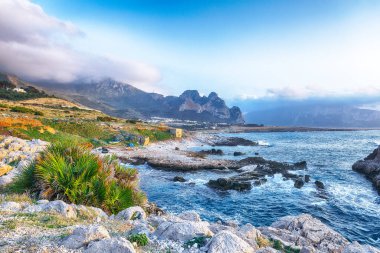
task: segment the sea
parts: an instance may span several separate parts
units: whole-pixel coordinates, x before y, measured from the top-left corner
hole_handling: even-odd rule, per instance
[[[196,210],[203,219],[210,221],[224,221],[233,220],[241,224],[250,223],[256,226],[267,226],[284,216],[308,213],[325,223],[351,241],[356,241],[380,248],[380,196],[373,186],[371,182],[362,175],[352,170],[352,164],[356,161],[365,157],[380,145],[380,130],[369,130],[367,131],[326,131],[304,132],[283,132],[220,134],[221,136],[240,137],[258,142],[258,146],[217,147],[223,150],[225,159],[240,159],[251,156],[259,155],[266,159],[284,162],[307,161],[307,170],[295,171],[299,174],[311,175],[311,182],[306,184],[300,189],[295,188],[292,180],[284,180],[280,174],[269,178],[267,182],[260,186],[253,187],[251,191],[245,192],[230,191],[222,192],[211,189],[205,185],[211,179],[233,176],[235,172],[223,172],[203,171],[186,173],[157,170],[146,165],[139,166],[141,188],[146,192],[149,200],[155,203],[164,210],[174,213],[179,213],[186,210]],[[326,187],[324,191],[318,190],[313,183],[317,180],[322,181]],[[186,183],[172,182],[173,176],[181,176],[188,180]],[[200,147],[194,146],[187,149],[192,150],[211,149],[212,147],[204,146]],[[233,156],[234,151],[244,152],[246,155],[238,157]],[[210,156],[211,159],[221,158]]]

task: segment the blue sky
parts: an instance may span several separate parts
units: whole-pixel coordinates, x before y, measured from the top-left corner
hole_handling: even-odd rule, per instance
[[[326,0],[309,1],[293,0],[240,1],[214,0],[175,1],[113,0],[106,1],[94,0],[69,1],[65,0],[31,0],[16,0],[31,9],[37,6],[47,16],[64,24],[65,30],[49,34],[49,46],[54,56],[53,48],[59,46],[71,57],[62,63],[63,54],[57,57],[56,64],[65,67],[60,76],[49,75],[49,78],[65,82],[77,78],[109,76],[132,84],[145,90],[177,95],[186,89],[197,89],[204,94],[214,91],[228,99],[276,98],[305,99],[312,97],[334,97],[369,96],[380,94],[380,18],[380,1]],[[32,78],[39,79],[34,70]],[[45,36],[48,32],[44,31],[40,36]],[[79,61],[81,66],[74,66]],[[50,28],[43,28],[50,32]]]

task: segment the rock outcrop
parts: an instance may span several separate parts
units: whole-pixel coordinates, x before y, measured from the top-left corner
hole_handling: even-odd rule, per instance
[[[63,212],[53,212],[63,218],[56,220],[60,223],[45,226],[44,222],[52,220],[52,209],[41,208],[37,207],[42,205],[51,206],[70,206],[77,210],[93,210],[93,207],[79,206],[53,201],[43,200],[36,204],[24,202],[0,202],[0,252],[21,252],[25,249],[38,252],[75,252],[98,253],[112,252],[129,253],[142,252],[203,253],[245,253],[277,253],[282,252],[274,249],[276,240],[278,246],[289,249],[283,252],[301,252],[352,253],[380,253],[379,249],[366,245],[361,245],[356,242],[351,243],[342,236],[318,220],[307,214],[284,217],[268,227],[262,227],[256,228],[250,224],[241,225],[233,222],[219,223],[211,223],[203,221],[195,211],[187,211],[178,215],[167,214],[163,215],[152,215],[144,219],[129,220],[113,218],[82,220],[69,217]],[[133,242],[130,235],[145,234],[147,241],[145,246]],[[120,216],[129,218],[130,214],[140,210],[137,206],[133,208],[124,210]],[[24,214],[26,210],[34,210],[34,215],[28,216],[19,216],[20,212]],[[82,224],[64,226],[66,220],[70,224],[74,221]],[[11,226],[16,222],[18,224],[15,228]],[[37,227],[35,222],[41,222]],[[19,217],[23,217],[22,222]]]
[[[21,172],[23,168],[27,167],[38,155],[41,151],[45,149],[48,143],[40,140],[32,140],[30,141],[10,136],[0,136],[0,187],[8,184],[12,182],[15,176]]]
[[[380,145],[379,147],[375,149],[372,153],[362,160],[360,160],[353,164],[352,168],[353,170],[365,175],[369,180],[371,180],[374,186],[378,191],[380,194]]]

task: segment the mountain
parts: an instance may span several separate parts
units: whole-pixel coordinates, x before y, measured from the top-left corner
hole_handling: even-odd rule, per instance
[[[361,109],[355,106],[334,104],[315,104],[317,105],[290,106],[273,108],[269,109],[252,111],[246,114],[245,117],[248,123],[259,123],[267,125],[286,126],[296,126],[319,127],[358,127],[371,128],[380,127],[380,111],[365,109]]]
[[[173,96],[164,96],[160,94],[145,92],[131,85],[113,80],[108,78],[97,82],[80,82],[69,84],[58,84],[46,83],[37,85],[49,93],[72,100],[85,106],[99,110],[110,115],[127,118],[148,119],[155,117],[170,118],[184,120],[218,123],[240,124],[245,123],[242,114],[238,107],[229,108],[224,101],[215,92],[211,92],[208,96],[200,96],[199,92],[195,90],[188,90],[182,93],[179,97]]]

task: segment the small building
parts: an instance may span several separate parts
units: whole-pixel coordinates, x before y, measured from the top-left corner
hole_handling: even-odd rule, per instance
[[[173,135],[177,138],[182,138],[183,134],[183,130],[179,128],[172,128],[171,130],[170,128],[170,133]]]
[[[20,93],[26,93],[26,91],[24,89],[20,88],[14,88],[13,91]]]

